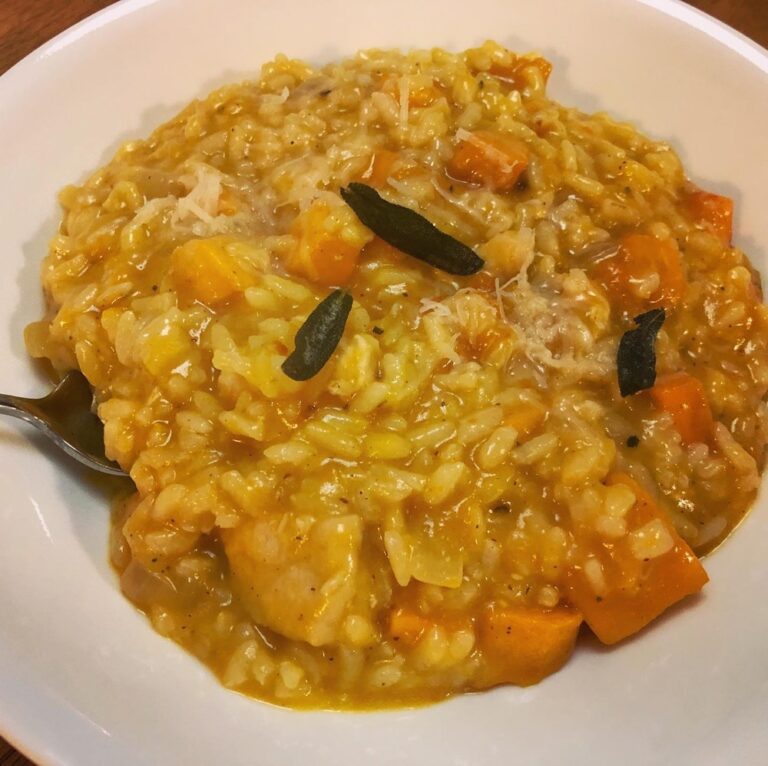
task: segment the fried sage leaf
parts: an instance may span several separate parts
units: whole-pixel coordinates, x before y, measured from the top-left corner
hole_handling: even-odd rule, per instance
[[[655,343],[657,335],[665,320],[665,310],[659,307],[634,318],[637,328],[624,333],[619,344],[617,359],[618,380],[621,396],[625,397],[653,387],[656,379],[656,360]]]
[[[316,375],[328,361],[338,345],[343,333],[353,302],[352,296],[345,291],[337,289],[324,298],[309,315],[295,336],[295,349],[282,364],[282,370],[289,377],[297,381],[305,381]]]
[[[470,248],[437,228],[425,218],[409,208],[389,202],[381,197],[375,189],[364,184],[350,183],[348,187],[341,189],[341,195],[363,224],[392,246],[406,253],[450,274],[467,276],[478,272],[485,262]]]

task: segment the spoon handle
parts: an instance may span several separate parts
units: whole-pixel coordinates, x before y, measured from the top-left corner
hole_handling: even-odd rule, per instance
[[[4,394],[0,394],[0,414],[6,415],[20,419],[26,422],[39,427],[41,426],[40,418],[26,409],[26,405],[16,397]]]

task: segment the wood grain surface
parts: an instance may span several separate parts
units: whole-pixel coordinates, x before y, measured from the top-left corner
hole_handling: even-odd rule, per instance
[[[0,0],[0,75],[33,50],[63,30],[91,14],[111,4],[114,0]],[[768,48],[768,0],[688,0],[690,4],[722,20]],[[33,766],[30,762],[0,737],[0,766]]]

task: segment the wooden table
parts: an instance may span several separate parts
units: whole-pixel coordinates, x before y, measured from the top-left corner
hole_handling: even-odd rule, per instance
[[[27,54],[63,30],[89,15],[111,4],[115,0],[3,0],[0,9],[0,75]],[[689,0],[690,4],[724,21],[768,48],[768,0]],[[0,766],[32,766],[28,760],[0,737]]]

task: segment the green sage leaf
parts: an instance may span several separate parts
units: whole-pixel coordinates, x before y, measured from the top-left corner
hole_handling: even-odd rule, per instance
[[[656,360],[655,343],[657,335],[665,320],[666,315],[664,308],[656,308],[634,318],[637,328],[624,333],[619,344],[617,356],[617,369],[620,392],[623,398],[652,387],[656,379]]]
[[[478,272],[485,262],[470,248],[449,235],[441,231],[425,218],[409,208],[389,202],[381,197],[375,189],[364,184],[350,183],[348,187],[341,189],[341,195],[363,224],[392,246],[410,255],[450,274],[467,276]]]
[[[340,342],[353,302],[352,296],[345,291],[337,289],[324,298],[309,315],[295,336],[295,350],[286,358],[281,367],[286,375],[296,381],[305,381],[315,376],[329,360]]]

